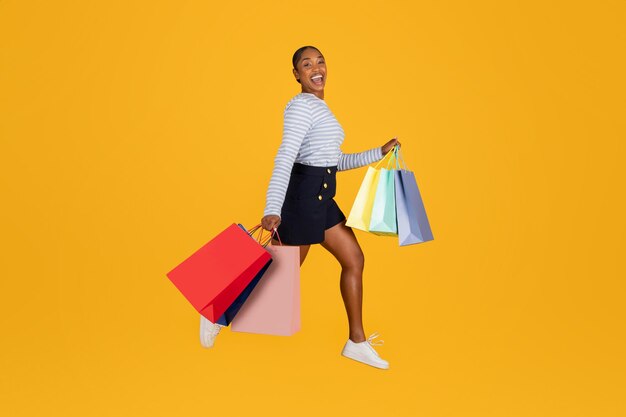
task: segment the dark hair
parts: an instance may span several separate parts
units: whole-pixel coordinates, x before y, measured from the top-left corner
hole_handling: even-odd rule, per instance
[[[294,54],[292,58],[293,69],[294,68],[295,70],[297,65],[300,60],[302,54],[306,49],[310,48],[315,50],[322,55],[323,55],[319,49],[313,46],[308,45],[306,46],[300,47]],[[300,83],[300,79],[295,80],[299,83]]]

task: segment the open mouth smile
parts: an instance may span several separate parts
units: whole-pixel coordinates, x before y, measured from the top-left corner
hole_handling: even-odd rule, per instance
[[[311,82],[312,80],[313,84],[320,86],[323,84],[323,76],[320,74],[316,74],[311,77]]]

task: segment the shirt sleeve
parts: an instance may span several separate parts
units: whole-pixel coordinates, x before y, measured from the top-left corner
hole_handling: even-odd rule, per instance
[[[382,147],[377,147],[372,149],[365,151],[357,153],[349,154],[340,153],[337,170],[341,171],[358,168],[364,166],[368,165],[374,162],[381,160],[383,157],[382,151]]]
[[[293,100],[285,109],[282,141],[275,156],[273,172],[269,183],[266,195],[266,203],[264,211],[264,216],[269,215],[275,215],[280,216],[282,207],[289,182],[293,165],[298,154],[303,140],[313,123],[312,111],[309,104],[303,100]]]

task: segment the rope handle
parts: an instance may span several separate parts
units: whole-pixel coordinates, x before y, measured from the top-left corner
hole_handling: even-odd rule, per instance
[[[389,159],[386,169],[388,170],[397,169],[396,167],[398,164],[398,156],[397,151],[398,145],[394,145],[394,147],[388,152],[393,154]]]
[[[277,229],[275,229],[271,232],[273,233],[268,234],[266,238],[264,239],[262,243],[260,242],[263,247],[266,247],[271,244],[272,239],[274,235],[276,235],[281,246],[283,245],[279,235]]]
[[[261,244],[262,240],[263,233],[263,229],[261,228],[261,224],[257,224],[257,225],[253,227],[247,231],[249,236],[253,237],[254,233],[256,233],[260,228],[260,232],[259,234],[257,239],[256,237],[257,242]]]
[[[396,145],[395,145],[391,152],[395,153],[394,154],[395,165],[392,169],[399,170],[403,169],[404,166],[404,170],[408,170],[407,166],[404,160],[400,151],[400,147]]]
[[[275,233],[278,238],[278,241],[282,247],[282,242],[276,228],[269,234],[264,238],[263,234],[265,230],[261,227],[261,223],[252,228],[247,231],[248,235],[252,237],[255,232],[260,229],[259,237],[256,239],[259,244],[264,247],[271,243],[273,237]]]
[[[375,169],[379,169],[379,167],[387,157],[388,158],[386,168],[388,171],[393,165],[393,169],[401,169],[400,160],[406,171],[407,169],[406,164],[405,164],[401,154],[400,153],[400,146],[396,144],[380,161],[376,164]]]
[[[402,169],[402,167],[403,165],[404,166],[404,170],[407,170],[408,172],[408,168],[404,160],[400,151],[400,147],[398,147],[394,149],[394,153],[396,154],[396,169]],[[401,161],[402,165],[402,166],[398,163]]]
[[[388,162],[392,159],[393,155],[393,153],[391,150],[385,154],[383,158],[376,164],[374,168],[379,170],[379,166],[388,158],[390,159],[386,162]]]
[[[272,238],[274,234],[276,235],[281,246],[283,245],[278,232],[277,228],[274,228],[273,232],[270,237],[270,243]]]

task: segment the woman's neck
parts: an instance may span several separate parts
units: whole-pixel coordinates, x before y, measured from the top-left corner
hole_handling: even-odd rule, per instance
[[[317,97],[322,100],[324,100],[324,91],[318,92],[304,91],[303,89],[302,93],[306,93],[315,95]]]

